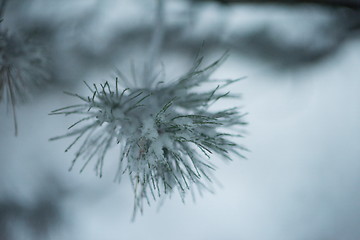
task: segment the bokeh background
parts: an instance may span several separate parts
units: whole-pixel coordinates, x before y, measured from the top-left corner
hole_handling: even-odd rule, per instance
[[[125,178],[121,184],[113,183],[113,173],[110,162],[116,162],[116,153],[108,153],[106,160],[107,174],[101,179],[96,177],[91,165],[80,175],[77,169],[67,172],[74,152],[63,153],[71,138],[49,143],[48,138],[63,134],[75,119],[48,115],[49,111],[78,101],[63,94],[63,90],[87,94],[83,81],[100,82],[113,79],[115,66],[130,75],[132,62],[137,71],[142,68],[147,58],[147,50],[153,28],[156,0],[9,0],[5,12],[3,26],[11,32],[34,39],[45,49],[49,60],[49,83],[33,94],[32,99],[17,108],[20,136],[14,137],[13,120],[4,103],[0,104],[0,240],[62,239],[73,240],[161,239],[234,240],[301,240],[305,239],[324,240],[360,240],[360,5],[359,1],[306,1],[302,4],[291,1],[269,1],[265,4],[260,1],[206,1],[166,0],[165,37],[160,59],[168,80],[174,80],[190,67],[199,49],[208,62],[218,59],[227,49],[231,56],[212,76],[219,79],[248,77],[230,88],[232,92],[241,94],[242,98],[225,104],[241,107],[247,112],[247,136],[239,142],[252,150],[245,154],[248,160],[236,159],[228,165],[215,158],[218,167],[216,175],[220,183],[216,185],[215,194],[205,193],[194,202],[189,195],[184,205],[176,194],[159,207],[155,203],[132,223],[133,197],[131,187]]]

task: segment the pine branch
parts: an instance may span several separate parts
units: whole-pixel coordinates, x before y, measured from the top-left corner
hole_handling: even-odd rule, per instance
[[[246,124],[238,108],[230,108],[219,111],[211,111],[210,106],[215,102],[232,96],[227,93],[219,92],[224,87],[237,80],[218,81],[218,86],[213,90],[195,93],[194,88],[213,82],[209,77],[214,70],[223,62],[227,55],[224,55],[221,59],[206,67],[201,67],[202,58],[195,62],[194,67],[176,82],[158,85],[154,88],[120,89],[117,78],[111,87],[109,82],[92,87],[86,84],[91,96],[85,97],[77,94],[67,93],[82,103],[53,110],[50,115],[77,115],[81,118],[70,126],[68,133],[51,139],[56,140],[68,137],[75,138],[66,149],[66,152],[74,147],[78,142],[83,141],[76,152],[70,168],[70,171],[80,158],[84,159],[80,172],[84,169],[93,158],[97,158],[95,166],[97,175],[101,177],[106,153],[116,142],[120,147],[120,158],[119,165],[115,180],[119,181],[124,172],[128,174],[133,185],[134,197],[134,215],[138,211],[142,212],[144,201],[149,202],[149,198],[155,200],[161,197],[166,196],[177,190],[183,199],[190,188],[211,189],[212,172],[215,168],[210,160],[213,154],[219,156],[225,160],[232,160],[232,156],[243,157],[241,153],[245,148],[233,141],[233,137],[238,138],[242,135],[228,133]]]

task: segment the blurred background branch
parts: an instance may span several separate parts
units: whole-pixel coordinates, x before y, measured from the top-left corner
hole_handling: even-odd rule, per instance
[[[192,0],[195,2],[218,2],[226,4],[231,4],[235,3],[240,4],[271,4],[292,5],[314,4],[316,5],[332,7],[344,7],[354,9],[360,9],[360,1],[358,0],[294,0],[241,0]]]

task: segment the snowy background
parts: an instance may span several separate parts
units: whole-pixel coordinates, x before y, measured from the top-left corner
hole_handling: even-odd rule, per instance
[[[144,214],[131,223],[133,197],[130,185],[126,180],[119,184],[113,183],[113,172],[109,164],[103,179],[97,178],[90,164],[85,173],[79,174],[78,169],[68,172],[73,152],[63,153],[71,139],[49,142],[49,138],[64,133],[74,119],[47,115],[54,109],[71,104],[76,100],[63,94],[63,90],[87,94],[87,90],[82,81],[95,82],[110,80],[115,66],[126,72],[130,69],[130,61],[143,67],[154,15],[154,0],[90,0],[64,1],[34,0],[30,1],[10,0],[6,10],[4,23],[9,30],[26,32],[43,42],[48,49],[51,61],[52,82],[35,95],[31,101],[18,107],[19,136],[15,138],[12,119],[3,103],[0,108],[0,239],[105,240],[125,239],[270,240],[336,239],[349,240],[360,239],[360,42],[355,13],[345,9],[336,10],[310,6],[287,7],[275,6],[200,4],[192,5],[187,1],[168,1],[166,16],[167,35],[161,58],[170,79],[174,79],[189,68],[196,53],[204,40],[204,55],[208,61],[216,60],[226,49],[230,50],[230,58],[214,73],[214,78],[229,78],[248,77],[231,87],[231,91],[242,94],[242,99],[227,104],[242,107],[248,114],[247,136],[240,141],[252,151],[245,154],[248,159],[236,159],[228,165],[215,158],[218,167],[216,175],[222,186],[217,186],[215,194],[207,193],[193,201],[189,195],[184,205],[176,194],[158,209],[156,204],[146,208]],[[105,164],[117,156],[109,153]]]

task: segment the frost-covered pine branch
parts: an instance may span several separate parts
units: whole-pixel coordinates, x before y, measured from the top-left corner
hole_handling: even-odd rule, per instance
[[[176,81],[170,82],[165,79],[160,79],[154,72],[163,40],[164,26],[164,0],[157,0],[154,34],[149,45],[148,60],[145,64],[144,72],[138,82],[140,86],[132,87],[131,81],[119,71],[114,82],[108,82],[98,85],[85,83],[90,92],[90,96],[81,96],[75,93],[65,93],[79,99],[79,104],[69,106],[52,111],[50,115],[76,115],[81,116],[78,121],[71,125],[68,133],[51,139],[55,140],[70,137],[75,138],[65,151],[70,150],[75,144],[80,143],[70,167],[70,171],[81,157],[84,161],[79,172],[84,170],[91,160],[95,159],[95,169],[98,176],[102,177],[105,157],[110,148],[116,145],[120,147],[120,154],[117,160],[119,165],[115,177],[115,181],[120,181],[122,174],[128,174],[133,187],[134,195],[134,216],[138,211],[142,212],[144,204],[163,198],[177,191],[183,200],[187,192],[192,192],[197,188],[200,192],[204,189],[210,191],[212,187],[213,171],[215,167],[213,155],[217,155],[226,160],[231,160],[234,156],[243,157],[242,152],[247,149],[237,143],[236,138],[242,137],[237,130],[245,124],[243,117],[238,108],[225,108],[220,111],[211,110],[212,104],[222,99],[237,97],[227,92],[223,92],[223,88],[241,79],[220,81],[211,80],[210,76],[225,59],[228,54],[206,67],[202,66],[202,58],[196,59],[192,68]],[[206,91],[200,92],[195,89],[210,83],[218,84],[216,88]]]
[[[225,108],[220,111],[212,111],[211,106],[214,102],[227,98],[237,97],[227,92],[220,92],[223,88],[239,80],[214,81],[209,77],[225,58],[225,56],[206,67],[201,68],[202,58],[198,59],[191,70],[186,74],[176,81],[168,84],[160,82],[149,88],[136,88],[130,89],[124,86],[128,80],[120,73],[120,81],[117,77],[113,84],[107,82],[103,84],[91,86],[85,83],[91,93],[87,97],[72,93],[66,93],[79,99],[80,103],[52,111],[51,114],[75,115],[82,116],[79,120],[69,127],[69,133],[50,139],[54,140],[69,137],[75,137],[74,141],[66,148],[66,152],[78,142],[80,142],[71,166],[70,171],[79,158],[85,159],[80,171],[81,173],[91,160],[95,158],[95,167],[97,175],[102,176],[105,156],[109,149],[115,145],[120,147],[119,165],[116,175],[115,180],[119,181],[122,175],[127,173],[133,186],[135,198],[134,213],[143,210],[144,202],[150,203],[151,199],[155,200],[177,190],[183,198],[188,191],[194,188],[207,189],[211,186],[212,173],[214,169],[213,154],[218,155],[224,159],[231,160],[233,156],[243,157],[242,152],[245,148],[237,143],[235,139],[242,136],[235,133],[235,129],[245,124],[243,117],[238,108]],[[209,91],[197,92],[193,89],[211,82],[218,82],[219,86]]]

